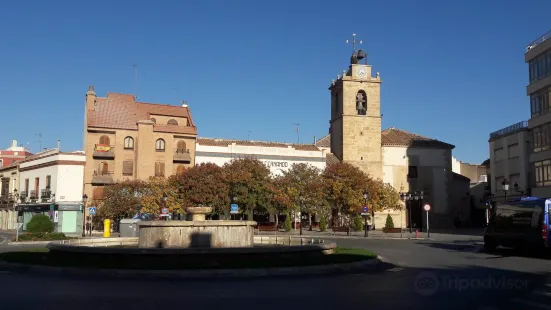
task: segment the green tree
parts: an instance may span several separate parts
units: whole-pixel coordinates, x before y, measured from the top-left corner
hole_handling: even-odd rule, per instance
[[[321,215],[320,224],[320,231],[323,232],[327,230],[327,222],[326,217],[322,216]]]
[[[184,170],[183,173],[171,176],[168,181],[174,189],[180,194],[182,208],[203,206],[214,207],[214,214],[229,214],[230,197],[229,194],[229,185],[225,180],[225,174],[223,168],[212,163],[203,163]]]
[[[243,158],[239,159],[235,159],[224,165],[225,179],[229,187],[229,192],[231,196],[235,196],[240,207],[248,216],[249,219],[252,219],[253,210],[256,209],[261,212],[268,212],[266,207],[271,196],[269,188],[270,180],[270,171],[263,163],[256,159],[252,158]]]
[[[289,213],[286,216],[284,224],[284,228],[286,232],[288,232],[292,230],[292,228],[291,217]]]
[[[353,218],[353,230],[358,231],[362,231],[363,229],[364,222],[361,216],[355,215]]]
[[[390,214],[387,214],[386,222],[385,224],[385,228],[394,228],[394,224],[393,219]]]
[[[28,223],[26,228],[28,233],[52,233],[54,230],[54,224],[51,220],[49,216],[43,215],[39,214],[41,215],[36,215],[32,217],[30,221]]]

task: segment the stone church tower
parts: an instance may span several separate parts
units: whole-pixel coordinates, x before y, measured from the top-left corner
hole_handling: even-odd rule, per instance
[[[337,75],[337,81],[333,80],[329,89],[331,93],[331,116],[330,125],[331,151],[340,161],[350,163],[358,167],[375,179],[383,177],[381,136],[380,90],[381,80],[378,73],[373,78],[371,66],[367,64],[367,54],[364,50],[354,48],[354,52],[351,58],[348,71],[343,71],[343,76]],[[364,58],[364,64],[359,63]]]

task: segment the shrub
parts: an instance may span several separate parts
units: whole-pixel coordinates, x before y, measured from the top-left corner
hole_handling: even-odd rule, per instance
[[[34,215],[27,225],[27,232],[32,233],[52,233],[54,230],[54,224],[47,215]]]
[[[355,216],[353,220],[353,230],[357,231],[361,231],[363,230],[364,222],[361,216]]]
[[[286,232],[288,232],[292,230],[292,226],[290,216],[288,213],[285,219],[284,228]]]
[[[390,214],[388,214],[386,219],[385,228],[394,228],[393,218],[392,218]]]
[[[38,232],[40,233],[26,233],[18,237],[18,241],[46,241],[65,240],[70,238],[66,237],[64,233],[42,233]],[[14,236],[13,241],[15,241],[16,237],[15,238]]]
[[[319,224],[320,230],[321,231],[323,232],[327,230],[327,222],[325,218],[326,217],[322,217],[320,220],[320,226]]]

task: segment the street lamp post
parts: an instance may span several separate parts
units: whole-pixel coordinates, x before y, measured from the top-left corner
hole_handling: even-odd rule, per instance
[[[412,213],[411,209],[412,199],[412,194],[408,192],[406,198],[408,202],[409,200],[408,214],[409,230],[411,234],[412,232],[412,217],[411,219]]]
[[[168,197],[166,193],[163,193],[163,198],[162,196],[163,204],[163,208],[166,208],[166,204]],[[168,220],[168,219],[167,215],[164,220]],[[161,209],[161,213],[162,215],[162,211]]]
[[[509,190],[509,183],[507,179],[504,179],[501,184],[502,184],[504,193],[505,193],[505,204],[507,201],[507,194]]]
[[[83,224],[82,233],[82,237],[85,237],[86,228],[86,224],[85,211],[88,198],[87,194],[84,194],[82,198],[83,206],[82,210]]]
[[[368,237],[367,220],[367,215],[368,214],[364,215],[364,237]],[[367,206],[368,194],[367,190],[363,192],[364,203],[364,207],[366,207]]]
[[[14,222],[16,233],[16,242],[18,241],[18,237],[19,227],[18,218],[16,208],[19,197],[19,194],[17,189],[14,189],[13,191],[14,199],[13,208],[15,220]]]
[[[419,202],[419,196],[417,192],[414,192],[413,197],[413,198],[415,202],[415,204],[418,204]],[[422,231],[422,226],[421,229]]]
[[[303,233],[302,228],[302,220],[303,212],[304,198],[301,194],[299,197],[300,205],[300,219],[299,223],[300,235],[304,234]]]

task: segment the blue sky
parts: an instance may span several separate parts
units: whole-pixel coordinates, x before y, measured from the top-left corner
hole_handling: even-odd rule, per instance
[[[134,93],[136,87],[133,63],[139,67],[138,94],[141,101],[176,104],[185,99],[189,102],[200,136],[260,140],[296,142],[294,123],[300,123],[300,142],[310,142],[328,133],[330,95],[327,89],[333,79],[347,67],[351,48],[344,43],[354,32],[362,39],[374,72],[380,72],[383,81],[381,102],[384,128],[392,126],[455,144],[454,155],[463,161],[479,163],[489,157],[488,138],[490,132],[529,118],[529,101],[524,90],[528,80],[528,70],[523,58],[526,45],[550,29],[551,0],[448,0],[322,1],[307,0],[249,1],[167,1],[119,1],[39,1],[21,0],[4,2],[0,11],[0,110],[1,115],[0,148],[7,147],[11,139],[16,139],[34,151],[39,150],[38,133],[42,135],[42,147],[54,147],[59,138],[64,151],[82,149],[84,97],[89,85],[95,85],[97,94],[104,97],[107,92]]]

